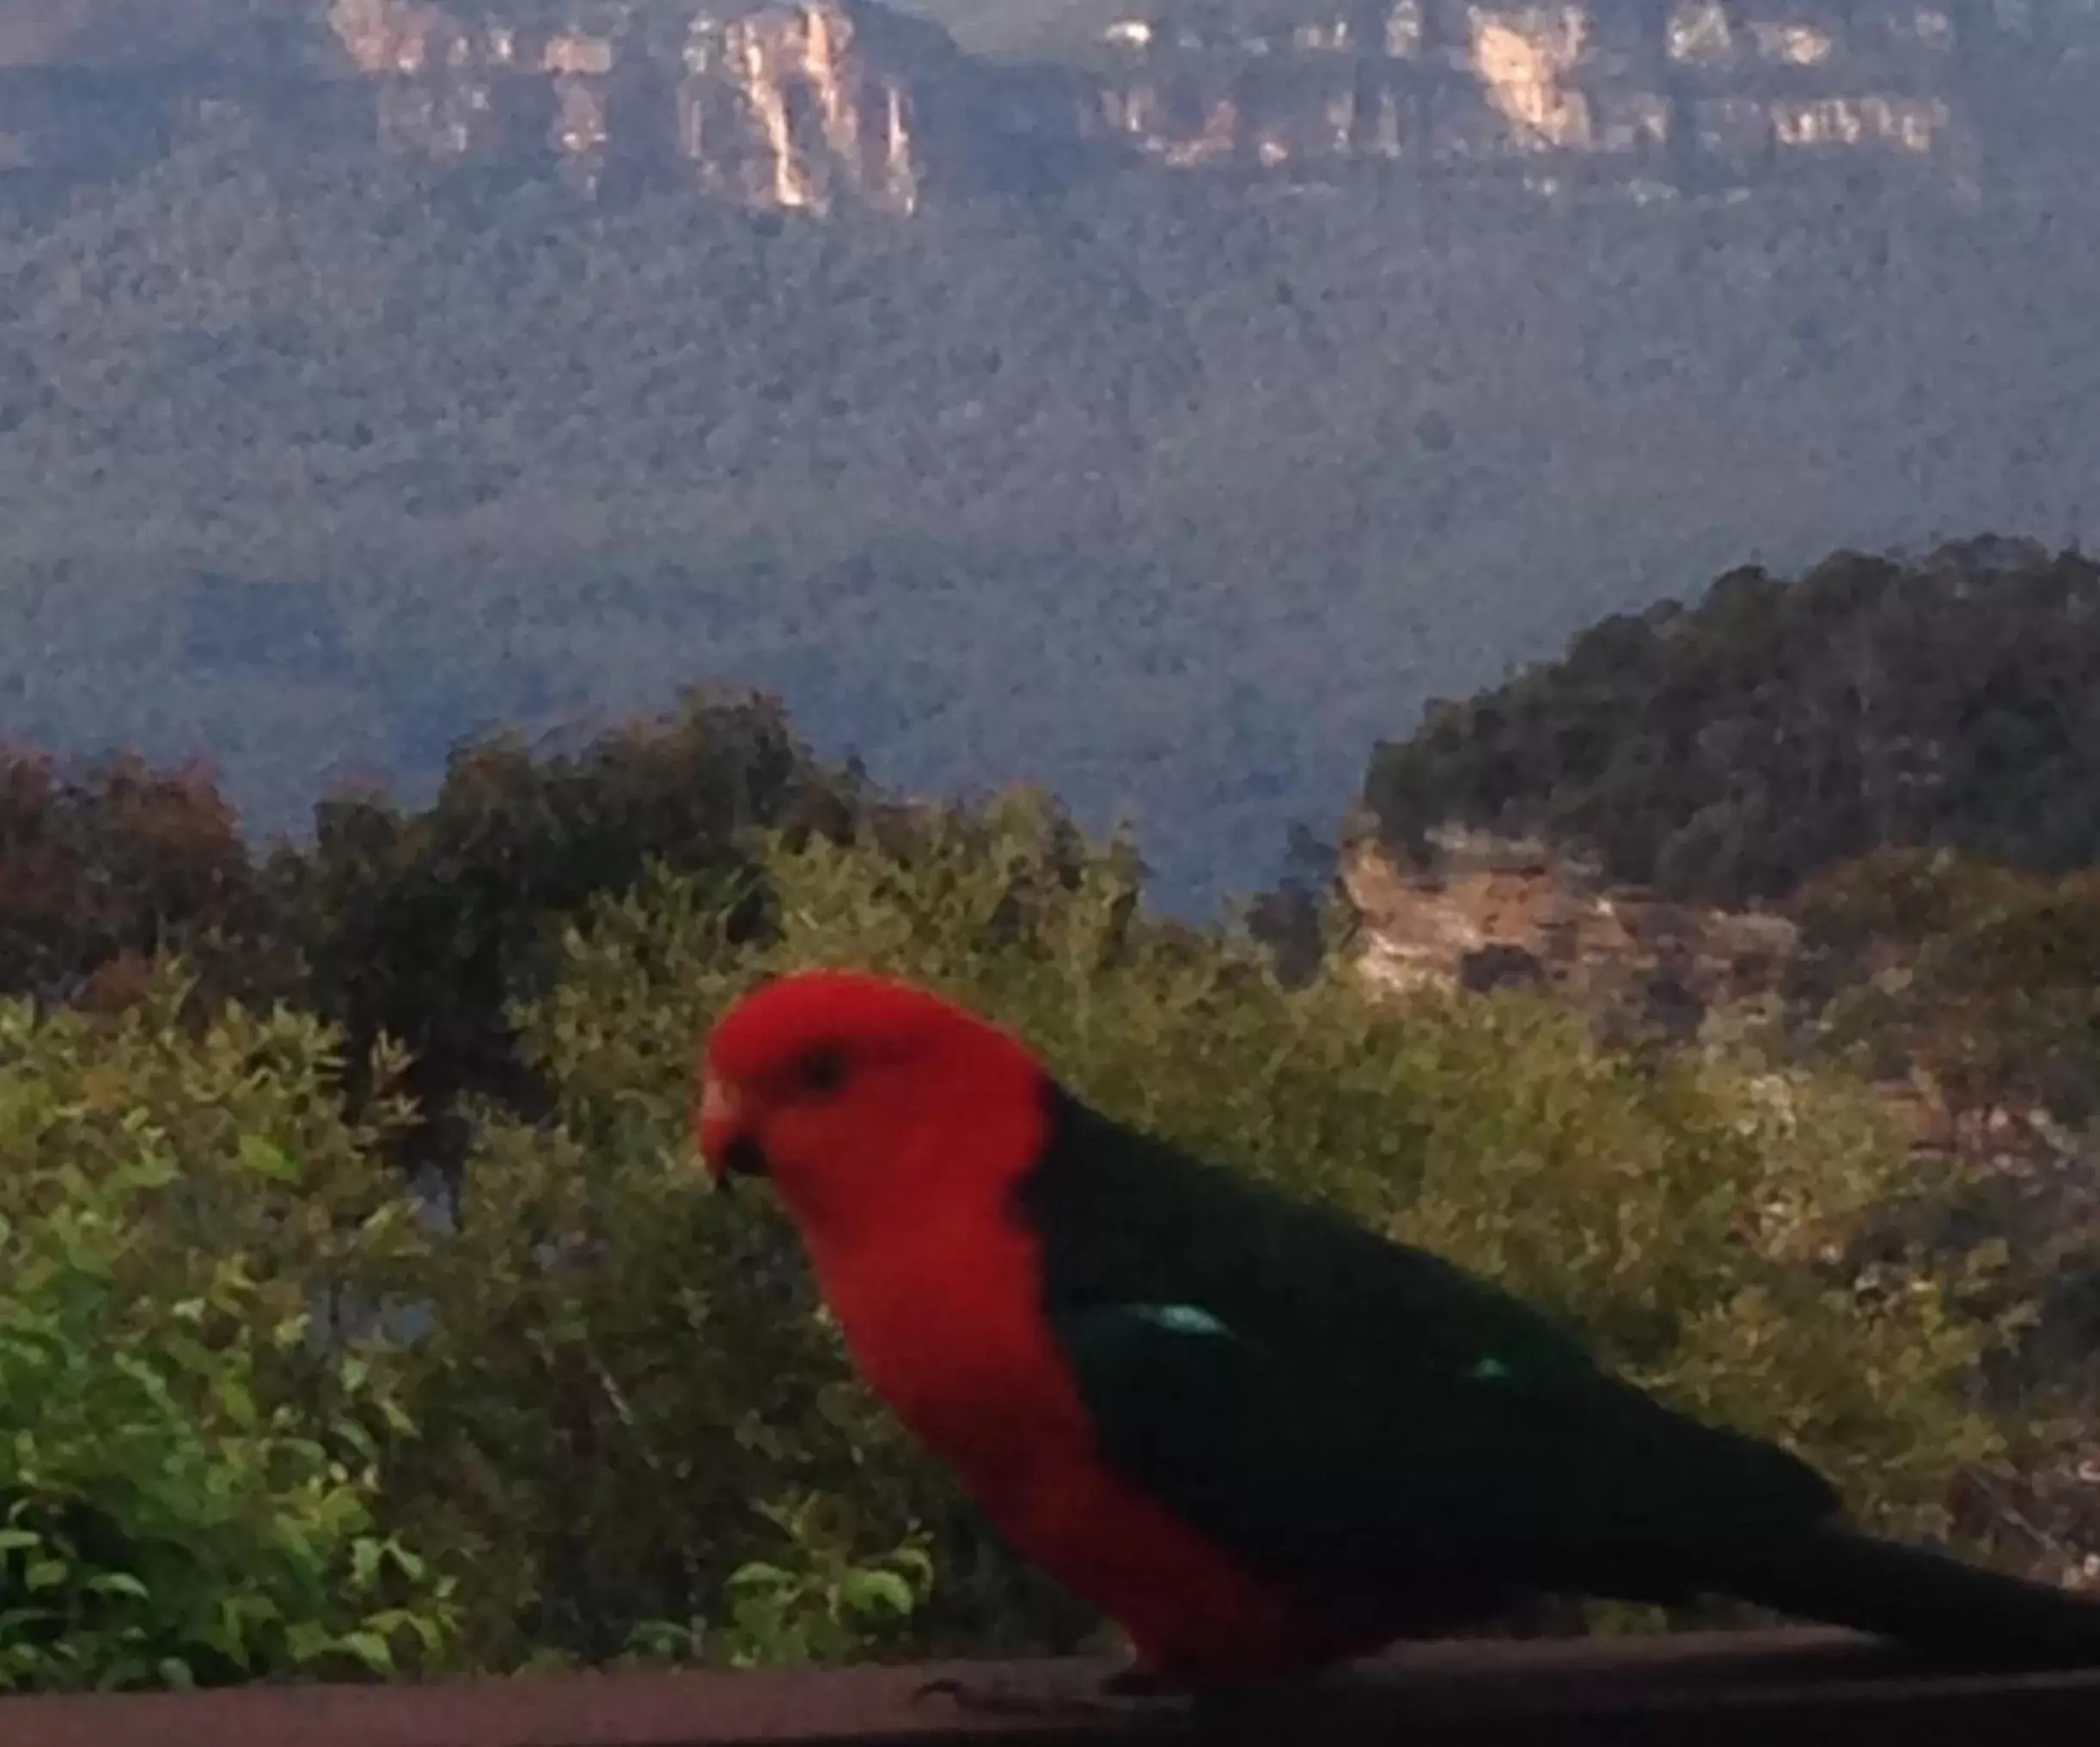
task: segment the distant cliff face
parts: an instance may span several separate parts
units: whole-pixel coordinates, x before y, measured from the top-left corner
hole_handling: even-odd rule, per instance
[[[1601,159],[1670,183],[1700,172],[1739,174],[1781,157],[1851,152],[1961,164],[1969,124],[1958,95],[1963,37],[1950,0],[1796,0],[1780,5],[1749,0],[1593,0],[1593,3],[1490,5],[1463,0],[1364,0],[1280,34],[1219,30],[1170,11],[1114,26],[1108,35],[1126,62],[1104,94],[1110,122],[1169,164],[1230,162],[1270,165],[1356,157],[1546,165]]]
[[[1357,968],[1375,987],[1402,993],[1423,987],[1483,990],[1507,985],[1552,986],[1598,1013],[1694,1030],[1708,1010],[1770,996],[1779,990],[1799,945],[1796,925],[1777,913],[1725,912],[1664,901],[1645,892],[1608,885],[1595,869],[1536,842],[1456,830],[1432,834],[1432,857],[1424,867],[1404,866],[1372,847],[1351,855],[1342,884],[1360,923],[1355,950]]]
[[[608,166],[684,164],[704,189],[751,206],[822,211],[844,198],[899,214],[914,211],[920,200],[926,153],[919,137],[907,64],[942,59],[939,34],[891,20],[890,41],[869,42],[860,10],[821,1],[726,17],[696,9],[683,42],[667,44],[571,29],[534,30],[500,21],[470,22],[420,0],[333,0],[328,20],[357,70],[376,82],[380,132],[388,144],[437,156],[544,147],[597,176]]]
[[[1112,27],[1097,64],[1059,79],[971,62],[937,29],[853,0],[809,0],[728,14],[696,9],[683,42],[473,21],[424,0],[334,0],[328,19],[357,70],[378,82],[382,134],[394,145],[447,155],[539,142],[594,174],[617,162],[681,165],[706,189],[755,206],[821,211],[845,199],[901,214],[988,150],[986,131],[1124,148],[1164,167],[1313,168],[1358,158],[1514,167],[1548,182],[1555,169],[1599,168],[1655,192],[1847,154],[1969,174],[1975,127],[1962,95],[1971,37],[2019,35],[2016,14],[1972,0],[1592,0],[1592,3],[1486,5],[1467,0],[1368,0],[1268,33],[1231,28],[1171,8]]]
[[[607,9],[618,25],[589,27],[532,0],[321,0],[318,34],[293,48],[288,14],[248,0],[197,0],[197,25],[178,41],[129,25],[142,0],[0,0],[0,167],[58,164],[106,128],[113,107],[135,118],[170,98],[136,82],[157,58],[190,81],[218,54],[279,77],[369,83],[379,140],[393,149],[440,158],[540,155],[594,186],[610,178],[677,180],[753,208],[824,211],[848,203],[905,215],[945,192],[1133,161],[1187,170],[1215,165],[1288,174],[1362,160],[1502,170],[1542,189],[1600,175],[1645,195],[1750,182],[1792,163],[1872,162],[1965,183],[1995,122],[1975,101],[1983,66],[1995,90],[2082,53],[2100,68],[2100,7],[2003,0],[1564,0],[1554,5],[1417,0],[1319,0],[1289,26],[1256,29],[1222,21],[1218,0],[1175,0],[1112,27],[1085,65],[1013,66],[966,56],[938,27],[866,0],[736,0]],[[134,82],[88,114],[54,76],[114,59]]]

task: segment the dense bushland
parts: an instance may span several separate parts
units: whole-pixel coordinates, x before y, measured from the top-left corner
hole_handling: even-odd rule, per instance
[[[2024,1428],[1981,1405],[1980,1370],[2007,1316],[1990,1251],[1889,1244],[1891,1214],[1951,1206],[1964,1191],[1955,1166],[1923,1176],[1857,1084],[1726,1046],[1646,1062],[1615,1055],[1535,994],[1374,1004],[1339,966],[1286,988],[1248,940],[1151,921],[1128,845],[1089,843],[1041,797],[1017,794],[983,809],[894,814],[859,842],[774,829],[747,835],[742,864],[650,871],[552,925],[546,983],[514,1009],[520,1057],[547,1091],[531,1113],[476,1090],[455,1109],[465,1135],[456,1223],[421,1219],[383,1162],[399,1104],[353,1127],[327,1087],[343,1060],[333,1032],[307,1019],[209,1005],[163,967],[115,1014],[14,1009],[0,1108],[49,1162],[16,1180],[9,1243],[107,1284],[100,1295],[16,1264],[4,1300],[52,1358],[112,1392],[64,1391],[120,1415],[134,1346],[179,1377],[164,1437],[204,1440],[190,1494],[161,1497],[162,1448],[76,1429],[48,1389],[9,1391],[0,1416],[34,1439],[65,1432],[50,1468],[0,1475],[27,1532],[75,1538],[9,1566],[26,1610],[0,1614],[17,1683],[106,1681],[293,1672],[346,1650],[372,1664],[512,1666],[537,1660],[676,1655],[737,1661],[1075,1644],[1092,1622],[1012,1563],[853,1384],[782,1223],[763,1199],[711,1193],[690,1158],[683,1108],[697,1031],[753,978],[788,965],[845,962],[902,971],[958,992],[1032,1037],[1069,1082],[1107,1108],[1494,1274],[1583,1328],[1620,1364],[1683,1403],[1788,1439],[1828,1465],[1869,1519],[1908,1533],[1944,1533],[1957,1477],[2012,1460]],[[210,1463],[251,1477],[235,1523],[196,1556],[256,1571],[271,1625],[196,1623],[197,1571],[153,1563],[168,1516],[219,1507]],[[100,1634],[51,1636],[34,1609],[60,1559]],[[111,1259],[63,1244],[68,1222],[90,1219]],[[274,1465],[243,1441],[269,1436],[304,1452]],[[324,1579],[341,1558],[375,1595]],[[397,1084],[400,1062],[382,1055],[366,1083]],[[333,1327],[298,1321],[308,1304],[336,1307]]]

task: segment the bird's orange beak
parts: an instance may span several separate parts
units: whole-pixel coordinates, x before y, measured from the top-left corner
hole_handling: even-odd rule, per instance
[[[740,1155],[751,1151],[745,1109],[734,1087],[709,1071],[704,1071],[693,1122],[703,1160],[717,1184],[725,1183]]]

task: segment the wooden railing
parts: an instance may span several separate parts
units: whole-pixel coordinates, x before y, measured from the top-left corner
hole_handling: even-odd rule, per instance
[[[206,1694],[0,1698],[0,1747],[960,1747],[970,1743],[1091,1743],[1113,1737],[1331,1747],[1393,1743],[1412,1747],[1541,1747],[1577,1743],[1627,1747],[2017,1747],[2100,1743],[2100,1671],[2002,1677],[1932,1671],[1871,1641],[1824,1631],[1784,1631],[1633,1640],[1448,1643],[1415,1646],[1286,1703],[1230,1705],[1198,1716],[1101,1717],[993,1715],[918,1689],[943,1675],[1013,1693],[1081,1696],[1103,1671],[1079,1662],[777,1672],[530,1677],[412,1687],[266,1687]]]

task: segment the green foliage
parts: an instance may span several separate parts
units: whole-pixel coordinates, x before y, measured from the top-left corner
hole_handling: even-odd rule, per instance
[[[1912,851],[1870,857],[1816,880],[1801,900],[1812,978],[1832,992],[1823,1018],[1830,1044],[1885,1069],[1898,1064],[1930,1081],[1956,1112],[2010,1104],[2039,1105],[2076,1126],[2100,1115],[2100,874],[2090,870],[2052,877],[1985,863],[1954,852]]]
[[[827,1531],[822,1519],[830,1500],[817,1494],[787,1505],[767,1505],[760,1512],[783,1533],[792,1564],[752,1561],[732,1572],[726,1585],[731,1621],[723,1634],[728,1661],[737,1666],[838,1661],[878,1644],[925,1603],[935,1578],[934,1566],[919,1536],[873,1559],[856,1560],[834,1528]]]
[[[40,1020],[26,1003],[0,1005],[0,1689],[208,1684],[268,1677],[394,1674],[443,1653],[453,1626],[452,1585],[382,1520],[381,1479],[393,1448],[412,1435],[394,1347],[369,1326],[389,1310],[388,1284],[408,1280],[424,1243],[369,1132],[345,1127],[335,1111],[330,1039],[309,1019],[222,1013],[196,1041],[178,1023],[190,989],[164,969],[137,1006],[113,1023],[70,1013]]]
[[[136,755],[120,755],[78,771],[63,771],[45,754],[0,747],[0,993],[62,1000],[113,993],[114,973],[156,953],[182,951],[212,984],[228,982],[245,993],[284,982],[283,968],[264,963],[258,951],[268,928],[269,897],[230,808],[204,771],[156,771]]]
[[[455,749],[445,784],[430,807],[411,813],[370,795],[341,794],[316,809],[316,841],[308,854],[282,853],[274,865],[288,930],[304,949],[307,1003],[339,1024],[359,1054],[383,1035],[411,1051],[408,1084],[432,1119],[448,1116],[455,1098],[470,1090],[533,1109],[540,1097],[511,1046],[505,1005],[538,989],[546,972],[540,948],[549,921],[632,885],[650,858],[709,874],[742,865],[740,834],[766,825],[839,828],[851,806],[841,781],[817,767],[771,701],[692,693],[675,715],[608,730],[579,750],[534,752],[512,736],[471,740]],[[757,925],[755,912],[732,919],[739,927]],[[425,1140],[443,1147],[450,1137],[443,1128]]]
[[[133,1683],[416,1667],[691,1659],[731,1665],[1078,1647],[1098,1623],[1006,1551],[855,1381],[790,1231],[766,1193],[716,1195],[693,1166],[685,1116],[696,1041],[715,1014],[762,975],[809,964],[869,965],[943,987],[1029,1036],[1070,1084],[1109,1111],[1493,1274],[1581,1326],[1612,1360],[1678,1402],[1788,1441],[1830,1470],[1868,1521],[1907,1533],[1946,1532],[1950,1481],[2006,1464],[2028,1431],[1981,1408],[1977,1383],[2033,1284],[1991,1249],[1944,1237],[1973,1186],[1951,1166],[1920,1171],[1855,1084],[1729,1043],[1663,1057],[1616,1054],[1541,995],[1374,1001],[1337,962],[1300,953],[1286,982],[1254,938],[1156,920],[1129,841],[1091,842],[1040,792],[940,809],[887,803],[815,767],[770,709],[694,706],[682,719],[540,760],[503,743],[468,749],[435,809],[337,803],[319,845],[228,877],[259,907],[202,930],[231,986],[287,974],[303,1003],[356,1023],[354,1047],[315,1017],[231,1008],[175,968],[137,968],[122,999],[0,1016],[0,1658],[16,1684]],[[1895,915],[1990,942],[2001,980],[2042,974],[2041,885],[1975,873],[2004,902],[1970,907],[1913,868],[1828,894],[1831,938],[1869,939]],[[403,1139],[440,1114],[461,1168],[455,1230],[433,1237],[400,1188]],[[1311,845],[1291,930],[1327,938]],[[414,1022],[428,1105],[401,1050],[363,1039]]]
[[[2012,1433],[1974,1405],[1970,1386],[2000,1331],[1980,1296],[1991,1261],[1877,1243],[1887,1213],[1958,1194],[1954,1176],[1920,1177],[1857,1087],[1731,1049],[1640,1065],[1598,1048],[1578,1021],[1534,996],[1378,1004],[1338,970],[1285,988],[1252,943],[1149,920],[1127,845],[1090,845],[1041,797],[1018,793],[983,811],[900,814],[863,842],[773,841],[759,862],[777,926],[743,941],[728,925],[743,888],[662,871],[565,932],[557,986],[519,1015],[525,1047],[556,1088],[556,1121],[534,1128],[493,1117],[482,1126],[420,1388],[430,1437],[400,1482],[401,1520],[468,1557],[475,1654],[514,1661],[532,1644],[584,1656],[682,1653],[743,1660],[911,1650],[1070,1647],[1086,1618],[1015,1567],[854,1384],[789,1233],[765,1194],[711,1194],[693,1170],[685,1121],[696,1034],[736,993],[770,971],[821,963],[875,966],[945,987],[1028,1035],[1077,1090],[1113,1112],[1488,1272],[1578,1322],[1610,1358],[1676,1401],[1782,1439],[1828,1468],[1869,1522],[1914,1534],[1944,1532],[1948,1483],[1963,1469],[2002,1463]],[[923,1602],[897,1561],[924,1547],[935,1579]],[[866,1572],[904,1577],[911,1616],[870,1618],[904,1593]]]
[[[1998,1285],[2008,1302],[2031,1302],[2036,1310],[2015,1353],[1991,1368],[1996,1394],[2069,1411],[2061,1434],[2075,1443],[2100,1382],[2093,1360],[2100,1329],[2100,1228],[2091,1192],[2091,1140],[2100,1116],[2100,875],[2090,869],[2056,877],[1989,864],[1950,851],[1887,851],[1828,871],[1810,883],[1797,906],[1804,932],[1796,993],[1816,1015],[1817,1041],[1825,1057],[1884,1080],[1908,1079],[1933,1098],[1977,1151],[1994,1151],[1991,1125],[2011,1116],[2013,1167],[1985,1177],[1952,1216],[1953,1229],[1995,1232],[2008,1241],[2010,1261]],[[2030,1121],[2042,1124],[2038,1138],[2020,1134]]]
[[[252,853],[224,797],[201,771],[158,772],[130,754],[75,771],[30,752],[0,755],[0,991],[112,1011],[135,999],[154,954],[182,952],[199,979],[190,1020],[229,998],[254,1006],[289,999],[343,1030],[352,1100],[363,1096],[369,1052],[384,1036],[411,1053],[402,1079],[422,1121],[393,1136],[404,1164],[458,1164],[457,1098],[472,1091],[534,1111],[545,1098],[512,1048],[505,1005],[542,986],[546,926],[595,897],[630,888],[651,858],[699,871],[743,866],[739,834],[756,826],[845,832],[860,802],[851,777],[818,767],[770,699],[692,693],[675,713],[611,727],[579,748],[529,748],[515,736],[472,738],[455,748],[446,782],[427,808],[406,809],[370,791],[341,791],[318,804],[313,844]],[[759,925],[756,907],[738,925]]]
[[[1563,657],[1469,700],[1433,709],[1412,739],[1377,749],[1364,796],[1387,842],[1405,847],[1447,819],[1591,844],[1615,877],[1718,903],[1786,895],[1818,870],[1883,846],[1947,846],[2010,864],[2059,871],[2100,860],[2100,811],[2088,776],[2100,681],[2100,567],[2076,554],[1981,543],[1944,550],[1917,567],[1840,553],[1790,586],[1754,569],[1724,575],[1694,610],[1666,602],[1639,615],[1610,617],[1577,636]]]

